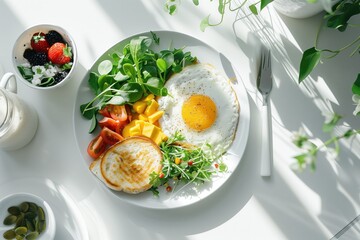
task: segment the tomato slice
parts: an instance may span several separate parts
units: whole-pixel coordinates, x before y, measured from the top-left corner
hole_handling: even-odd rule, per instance
[[[118,120],[113,119],[110,117],[104,117],[104,118],[98,121],[100,127],[102,128],[106,127],[114,131],[119,133],[120,127],[120,121]]]
[[[102,137],[102,136],[99,135],[90,142],[88,146],[87,151],[89,155],[90,156],[95,159],[97,158],[105,151],[106,147],[105,143]]]
[[[107,105],[101,109],[97,112],[100,112],[98,113],[105,117],[111,117],[110,113],[111,109],[111,106],[113,105]]]
[[[101,130],[100,135],[103,139],[105,143],[109,145],[113,145],[118,142],[124,139],[121,135],[114,131],[106,127],[105,127]]]
[[[110,112],[110,116],[114,119],[121,121],[126,121],[128,117],[125,105],[112,105]]]

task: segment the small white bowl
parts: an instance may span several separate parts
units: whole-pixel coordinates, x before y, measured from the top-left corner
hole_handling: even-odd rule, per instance
[[[24,31],[18,38],[15,43],[13,47],[12,56],[12,61],[17,75],[20,80],[26,85],[36,89],[52,89],[57,88],[64,85],[71,79],[75,69],[77,62],[77,51],[76,47],[75,42],[68,32],[64,29],[58,26],[47,24],[42,24],[40,25],[36,25],[29,28]],[[69,46],[72,48],[72,62],[73,64],[71,69],[68,74],[63,80],[56,84],[51,86],[45,87],[38,86],[33,84],[27,80],[23,78],[23,77],[17,67],[20,65],[28,62],[23,56],[24,50],[31,47],[30,42],[32,37],[34,33],[41,32],[46,33],[51,30],[54,30],[60,33]]]
[[[1,218],[0,225],[0,232],[2,238],[3,233],[8,230],[14,226],[7,226],[2,223],[5,217],[9,215],[7,209],[12,206],[17,206],[24,202],[32,202],[43,208],[45,213],[46,227],[45,231],[40,234],[37,240],[53,240],[55,236],[56,228],[56,224],[54,214],[51,208],[47,202],[43,199],[38,196],[28,193],[23,192],[9,195],[0,200],[0,214]]]

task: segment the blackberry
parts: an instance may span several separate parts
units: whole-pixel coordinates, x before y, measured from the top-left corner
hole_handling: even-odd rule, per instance
[[[62,71],[63,72],[58,72],[54,77],[54,79],[55,83],[59,83],[60,82],[67,76],[68,72]]]
[[[29,59],[33,58],[35,54],[35,51],[29,48],[28,48],[24,51],[23,56],[23,57],[29,61]]]
[[[27,59],[32,66],[36,66],[41,65],[39,66],[45,65],[48,61],[47,54],[43,52],[37,52],[39,53],[34,53],[32,56],[31,53],[28,59]]]
[[[54,30],[50,30],[45,36],[46,41],[48,42],[50,46],[57,42],[64,43],[65,43],[65,42],[62,36],[58,32]]]

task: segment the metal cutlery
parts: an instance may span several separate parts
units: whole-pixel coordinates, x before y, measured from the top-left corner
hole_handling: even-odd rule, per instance
[[[271,117],[269,117],[270,113],[270,108],[268,100],[272,87],[272,82],[271,59],[271,54],[269,49],[262,47],[261,50],[261,59],[260,64],[257,81],[257,90],[261,93],[263,101],[263,105],[261,106],[262,128],[261,166],[260,172],[261,176],[271,176],[272,160],[272,144],[271,124]]]

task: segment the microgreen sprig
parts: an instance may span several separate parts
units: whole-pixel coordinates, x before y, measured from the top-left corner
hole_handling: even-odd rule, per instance
[[[185,184],[192,183],[200,184],[211,180],[213,175],[219,172],[226,172],[228,167],[217,157],[218,155],[213,152],[211,146],[207,144],[201,147],[193,146],[185,143],[185,138],[178,132],[177,132],[165,142],[162,143],[160,147],[163,154],[162,166],[162,171],[160,174],[152,173],[150,177],[150,183],[152,186],[152,190],[154,194],[158,194],[158,187],[169,185],[171,181],[175,181],[174,186],[181,182]]]

